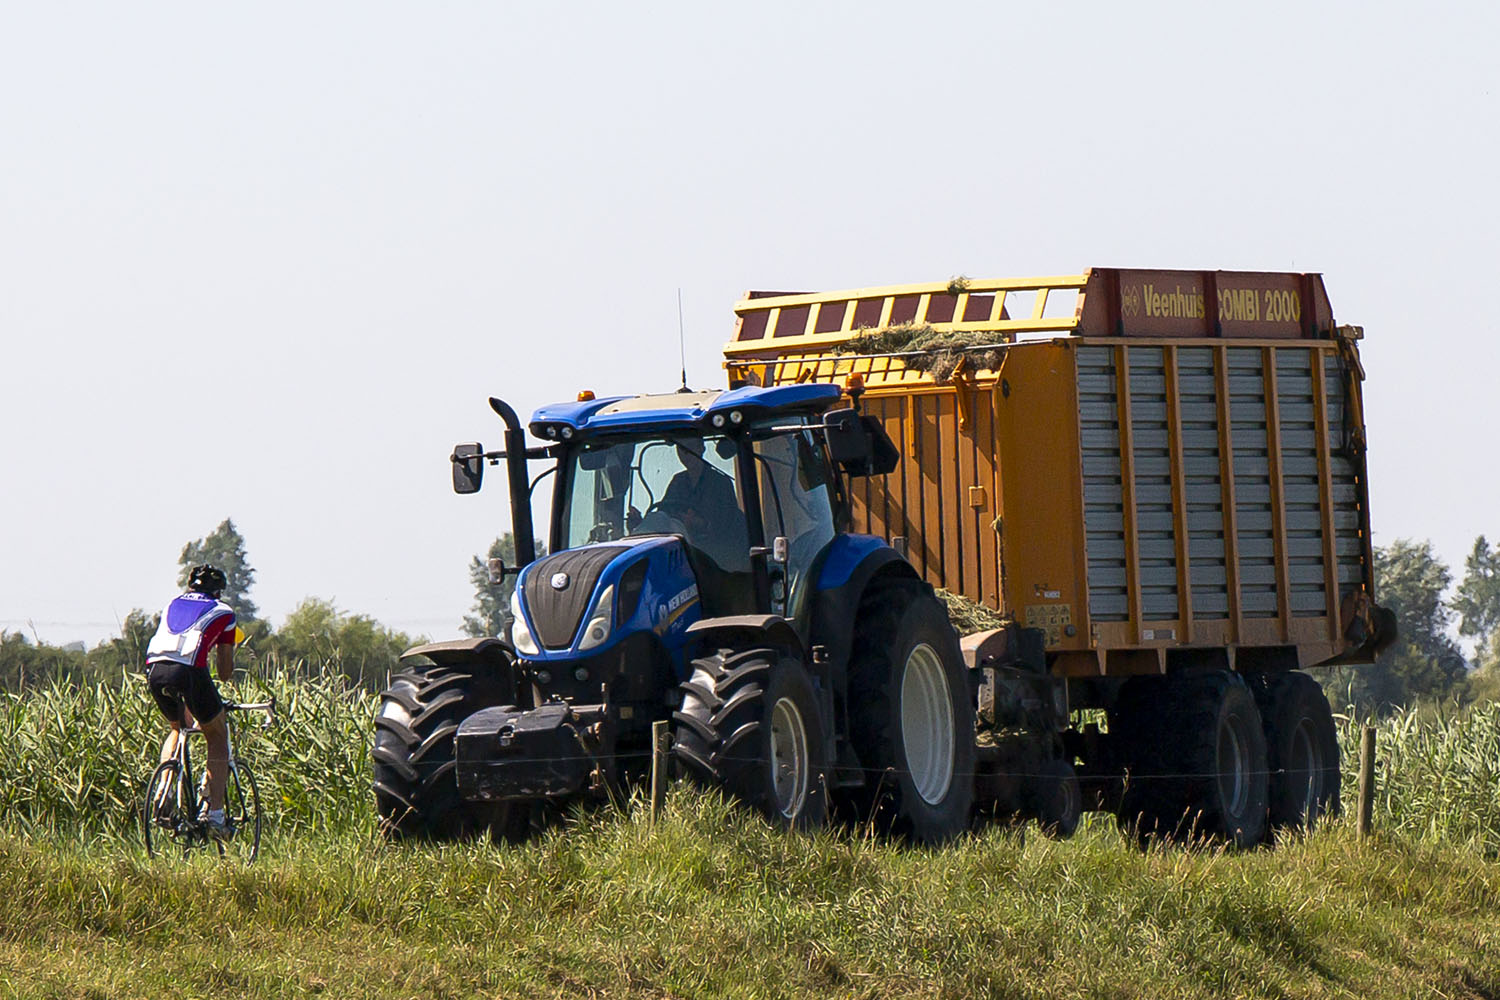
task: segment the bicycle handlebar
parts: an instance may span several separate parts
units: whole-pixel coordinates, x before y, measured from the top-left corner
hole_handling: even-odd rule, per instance
[[[261,728],[270,728],[274,721],[276,701],[274,694],[267,702],[247,703],[225,702],[223,707],[227,711],[236,711],[240,712],[261,711],[266,712],[266,719]]]

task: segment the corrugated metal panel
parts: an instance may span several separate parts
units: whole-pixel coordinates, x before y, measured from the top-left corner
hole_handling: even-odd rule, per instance
[[[1324,358],[1330,457],[1330,473],[1333,483],[1333,514],[1338,585],[1343,592],[1362,583],[1365,578],[1363,563],[1364,544],[1360,532],[1362,522],[1355,462],[1351,461],[1350,430],[1345,424],[1348,383],[1342,362],[1336,353],[1330,352]]]
[[[1266,402],[1262,350],[1250,347],[1230,347],[1226,352],[1230,395],[1231,433],[1235,478],[1235,500],[1242,614],[1249,618],[1274,617],[1278,614],[1273,519],[1269,473]]]
[[[1275,351],[1282,462],[1282,480],[1291,609],[1293,616],[1320,616],[1328,614],[1324,580],[1322,515],[1316,418],[1311,351],[1287,347]]]
[[[1077,350],[1078,397],[1083,473],[1084,514],[1088,568],[1088,600],[1091,619],[1100,622],[1127,620],[1128,611],[1120,451],[1117,420],[1116,373],[1113,348],[1102,346],[1084,346]]]
[[[1207,620],[1227,618],[1229,613],[1225,564],[1224,521],[1218,440],[1218,414],[1213,352],[1212,348],[1178,348],[1178,376],[1183,455],[1183,471],[1189,534],[1189,575],[1194,618]]]
[[[1142,615],[1145,620],[1177,618],[1179,613],[1172,496],[1171,449],[1164,352],[1162,347],[1133,347],[1129,352],[1129,383],[1131,399],[1131,436],[1138,533],[1138,552]]]

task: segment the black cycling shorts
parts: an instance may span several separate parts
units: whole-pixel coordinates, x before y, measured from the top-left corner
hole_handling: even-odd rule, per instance
[[[172,723],[183,723],[181,707],[184,703],[199,724],[210,722],[223,711],[223,702],[207,668],[195,667],[173,661],[158,661],[148,665],[148,683],[151,693],[163,715]]]

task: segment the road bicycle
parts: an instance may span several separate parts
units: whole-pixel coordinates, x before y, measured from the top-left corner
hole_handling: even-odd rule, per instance
[[[275,698],[254,704],[225,703],[225,724],[229,739],[228,768],[224,801],[226,832],[217,836],[200,816],[200,807],[207,800],[206,774],[195,782],[188,736],[203,732],[197,725],[182,730],[175,755],[157,766],[146,784],[140,818],[147,855],[154,857],[176,848],[185,856],[213,844],[222,856],[236,856],[249,863],[258,857],[263,823],[257,786],[251,769],[235,755],[232,720],[234,713],[260,711],[267,713],[261,728],[269,728],[274,720]]]

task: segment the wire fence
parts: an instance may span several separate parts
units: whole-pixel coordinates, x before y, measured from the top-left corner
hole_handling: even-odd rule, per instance
[[[78,831],[131,836],[141,787],[155,763],[165,727],[139,674],[129,673],[114,681],[84,686],[54,683],[0,695],[0,826],[15,830]],[[280,833],[299,836],[375,828],[370,762],[379,697],[339,675],[322,674],[305,664],[293,664],[226,685],[225,696],[248,702],[275,695],[278,709],[273,728],[241,727],[236,734],[236,753],[256,771],[269,820]],[[1380,829],[1405,836],[1477,843],[1489,854],[1500,854],[1500,704],[1485,704],[1445,714],[1404,712],[1378,723],[1375,822]],[[645,774],[650,768],[651,748],[644,746],[608,753],[560,755],[557,762]],[[1356,786],[1360,725],[1346,719],[1339,727],[1343,788],[1348,799]],[[996,774],[1023,781],[1047,777],[1040,769],[982,764],[958,776],[968,781]],[[1209,781],[1232,774],[1184,768],[1167,773],[1130,776],[1132,782]],[[867,783],[889,782],[902,775],[898,769],[863,767]],[[742,755],[719,760],[720,765],[746,761]],[[1272,782],[1285,772],[1267,769],[1263,772]],[[834,774],[848,776],[850,768],[838,764]]]

